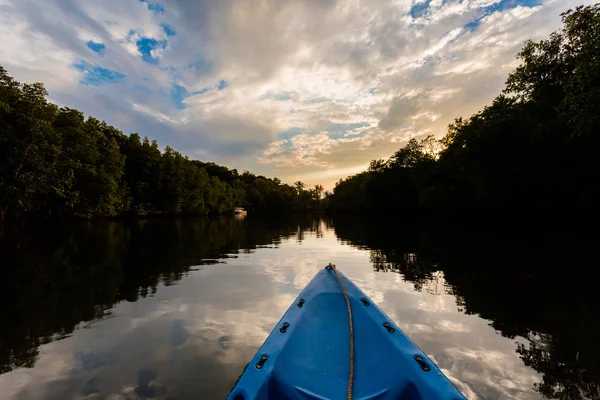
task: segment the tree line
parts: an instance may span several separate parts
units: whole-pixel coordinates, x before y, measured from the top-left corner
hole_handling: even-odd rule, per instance
[[[600,81],[600,4],[567,11],[562,16],[564,27],[540,42],[527,41],[518,56],[522,63],[508,77],[504,91],[488,106],[468,119],[457,118],[449,127],[447,134],[439,141],[430,136],[420,141],[412,139],[387,160],[373,160],[366,171],[339,181],[329,199],[329,209],[336,211],[371,212],[390,209],[455,211],[472,210],[488,211],[495,210],[550,211],[554,215],[570,211],[594,212],[600,199]]]
[[[0,219],[30,215],[50,217],[72,216],[85,218],[130,215],[138,216],[222,214],[240,206],[251,210],[272,212],[296,209],[318,209],[322,207],[323,186],[318,185],[308,190],[300,181],[293,186],[284,184],[277,178],[272,179],[245,171],[241,174],[237,171],[214,163],[191,160],[168,146],[162,152],[157,142],[135,133],[128,135],[109,125],[72,108],[56,106],[46,100],[47,92],[42,83],[27,84],[16,81],[0,65]]]

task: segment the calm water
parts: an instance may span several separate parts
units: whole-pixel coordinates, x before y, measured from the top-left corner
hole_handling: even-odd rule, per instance
[[[469,399],[600,398],[600,321],[598,290],[599,251],[595,243],[519,232],[491,231],[373,219],[324,219],[310,216],[269,219],[250,216],[244,220],[232,218],[72,224],[68,225],[0,228],[0,399],[223,399],[244,367],[293,300],[319,269],[332,262],[364,290],[438,365]]]

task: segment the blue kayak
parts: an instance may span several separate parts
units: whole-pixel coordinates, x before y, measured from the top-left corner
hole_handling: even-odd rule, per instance
[[[356,286],[331,264],[316,275],[291,306],[247,366],[228,396],[227,400],[265,400],[352,399],[356,400],[445,399],[464,399],[463,395],[459,392],[428,357]]]

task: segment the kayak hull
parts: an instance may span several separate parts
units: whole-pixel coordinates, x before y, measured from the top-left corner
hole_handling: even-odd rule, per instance
[[[346,302],[333,269],[327,268],[319,272],[299,295],[247,366],[229,395],[227,400],[264,400],[277,399],[298,400],[321,399],[346,399],[350,369],[350,327]],[[354,361],[353,400],[437,399],[465,399],[433,363],[366,295],[341,273],[337,271],[349,298],[353,316],[355,350]]]

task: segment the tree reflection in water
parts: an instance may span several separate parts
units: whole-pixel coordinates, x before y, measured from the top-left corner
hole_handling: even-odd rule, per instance
[[[231,217],[185,219],[153,219],[128,222],[80,222],[67,224],[11,225],[0,225],[1,280],[0,305],[0,374],[22,367],[34,367],[41,345],[70,336],[81,322],[111,317],[111,309],[121,301],[132,302],[155,294],[159,285],[172,286],[188,273],[205,265],[218,263],[241,252],[251,252],[263,246],[277,246],[285,238],[296,237],[301,241],[305,231],[318,233],[327,228],[328,221],[308,215],[290,217],[266,218],[250,218],[245,221]]]
[[[459,311],[489,320],[491,326],[504,336],[516,340],[517,336],[525,338],[527,343],[517,342],[517,352],[525,364],[543,374],[543,382],[534,386],[536,390],[547,398],[570,399],[600,399],[600,348],[597,341],[600,336],[600,307],[597,298],[597,286],[600,262],[597,244],[591,239],[574,238],[564,234],[558,237],[539,231],[517,232],[510,230],[479,226],[467,228],[457,224],[446,226],[439,224],[411,224],[404,221],[358,220],[341,218],[334,221],[336,233],[340,239],[352,245],[369,250],[374,270],[384,272],[392,271],[401,274],[404,280],[413,283],[415,290],[435,294],[452,294],[456,296]]]
[[[101,222],[35,226],[4,226],[0,228],[1,280],[0,305],[0,374],[21,367],[34,367],[41,344],[70,336],[81,322],[111,318],[111,310],[118,303],[153,296],[160,285],[173,285],[190,272],[263,247],[278,247],[285,239],[303,242],[306,231],[319,238],[333,226],[339,241],[369,252],[370,261],[375,271],[396,271],[418,291],[433,295],[450,294],[456,297],[459,311],[486,319],[501,335],[515,340],[517,352],[525,364],[543,375],[542,381],[534,388],[545,397],[565,399],[600,398],[600,347],[596,344],[600,333],[600,314],[597,291],[599,257],[596,245],[591,239],[552,237],[538,231],[518,232],[498,228],[419,223],[413,224],[403,221],[351,218],[324,219],[306,215],[284,218],[213,218],[187,220],[161,219],[130,222]]]

